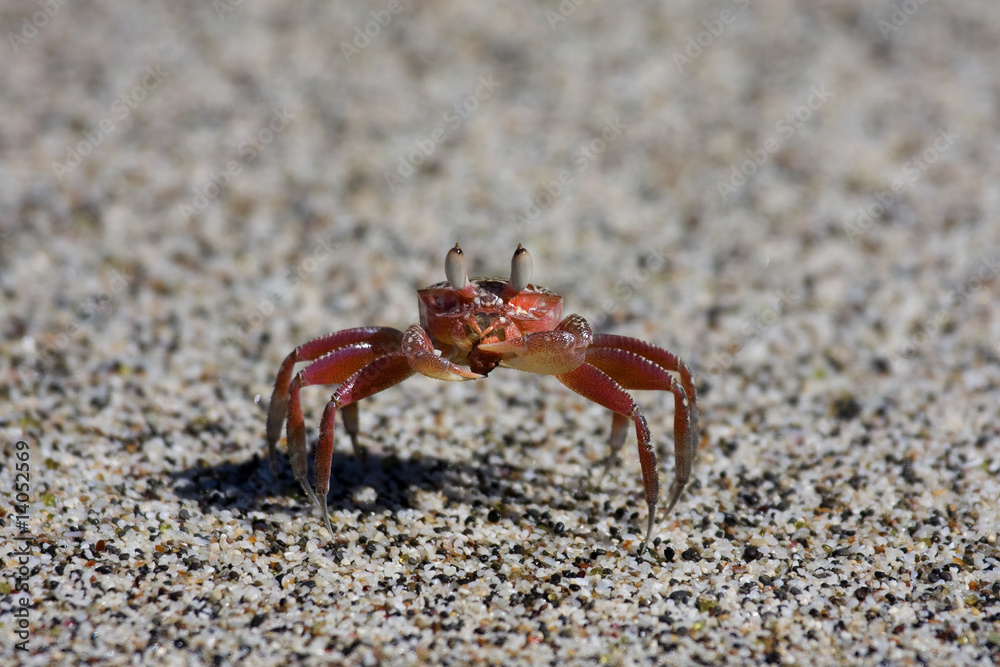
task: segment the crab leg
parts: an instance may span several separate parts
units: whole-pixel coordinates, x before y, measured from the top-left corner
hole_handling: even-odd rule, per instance
[[[603,468],[598,483],[604,478],[617,459],[619,453],[627,438],[628,430],[628,417],[617,413],[613,413],[611,431],[609,439],[609,443],[610,451],[608,455],[603,461]],[[586,477],[582,477],[581,481],[586,481]]]
[[[315,455],[315,478],[316,494],[310,489],[307,476],[296,476],[314,502],[320,506],[328,530],[333,533],[329,518],[327,498],[329,487],[334,447],[334,429],[337,407],[345,409],[363,399],[401,382],[414,373],[405,354],[397,351],[385,354],[364,366],[341,384],[327,404],[320,425],[320,436]],[[298,394],[293,381],[292,400],[297,402]],[[302,431],[302,442],[303,462],[305,448],[303,426]],[[289,427],[289,441],[291,444],[291,417]]]
[[[668,496],[667,513],[674,507],[689,479],[698,443],[696,412],[693,400],[689,401],[687,392],[666,369],[632,351],[610,347],[591,347],[587,353],[587,362],[600,369],[625,389],[642,390],[660,390],[671,391],[674,395],[675,408],[674,429],[675,461],[675,476]],[[612,427],[612,449],[615,444],[615,422]]]
[[[694,448],[696,449],[699,437],[699,416],[697,408],[696,391],[691,371],[684,362],[675,355],[664,349],[638,339],[623,336],[606,334],[598,334],[593,337],[591,348],[610,348],[628,351],[650,361],[666,370],[678,373],[681,379],[681,384],[689,400]]]
[[[592,334],[589,324],[577,315],[569,315],[554,330],[529,333],[520,339],[479,344],[478,349],[503,356],[500,365],[526,371],[554,375],[574,391],[612,410],[614,414],[610,438],[611,453],[605,464],[605,473],[615,459],[627,436],[627,424],[630,417],[636,423],[647,503],[650,513],[644,549],[648,545],[655,522],[655,511],[658,498],[658,475],[645,421],[625,389],[672,391],[675,399],[674,447],[676,460],[674,481],[669,492],[667,512],[674,507],[689,479],[698,444],[698,417],[692,376],[686,365],[670,352],[640,340],[621,336]],[[679,384],[670,373],[675,372],[682,376]]]
[[[307,477],[305,430],[299,394],[302,387],[312,385],[339,384],[344,382],[361,368],[387,353],[384,347],[365,342],[348,344],[325,355],[302,369],[293,379],[287,392],[289,401],[288,410],[288,427],[287,444],[293,472],[300,483]],[[364,459],[364,454],[357,441],[358,427],[357,405],[353,405],[350,410],[345,410],[344,419],[356,456],[360,459]]]
[[[629,394],[614,380],[595,365],[585,362],[572,371],[557,375],[556,378],[566,386],[584,397],[609,409],[617,414],[632,419],[635,425],[648,514],[646,535],[643,545],[643,550],[647,547],[651,539],[656,517],[656,509],[659,493],[659,481],[655,453],[650,441],[650,434],[645,418]]]
[[[293,474],[313,502],[322,508],[328,529],[327,497],[334,447],[334,420],[338,407],[343,411],[345,424],[356,455],[361,459],[363,455],[357,441],[358,427],[358,401],[400,382],[416,372],[440,379],[451,380],[475,379],[482,376],[466,370],[437,355],[426,332],[418,325],[412,325],[405,334],[393,329],[362,329],[348,330],[301,346],[286,359],[280,371],[269,416],[269,428],[272,423],[271,418],[283,396],[287,406],[287,443]],[[319,384],[341,384],[324,410],[316,452],[315,492],[309,482],[305,428],[300,397],[302,387]],[[287,378],[296,362],[332,344],[332,338],[337,346],[301,370],[289,383]],[[368,335],[364,342],[356,342],[356,337]],[[283,395],[278,391],[283,385],[288,386]],[[279,416],[275,421],[280,432]]]
[[[304,361],[314,361],[340,348],[357,343],[367,343],[384,352],[399,348],[402,333],[395,329],[384,327],[360,327],[340,331],[312,340],[297,347],[284,360],[277,375],[269,406],[266,435],[272,467],[276,460],[276,444],[280,437],[281,430],[288,408],[290,384],[295,364]],[[346,372],[345,377],[357,370],[361,366],[357,366]]]

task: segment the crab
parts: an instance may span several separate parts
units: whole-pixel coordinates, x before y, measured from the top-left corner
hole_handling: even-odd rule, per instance
[[[386,327],[350,328],[302,343],[285,358],[278,371],[268,413],[266,435],[272,466],[276,460],[276,449],[287,414],[286,440],[292,472],[311,501],[319,508],[332,535],[327,502],[334,448],[335,417],[339,410],[357,458],[365,458],[359,442],[358,401],[396,385],[416,373],[444,381],[476,380],[488,376],[497,366],[553,376],[571,390],[613,412],[610,434],[610,453],[605,462],[605,472],[615,460],[626,439],[630,420],[635,427],[648,515],[643,550],[648,547],[654,530],[659,493],[659,478],[655,452],[645,417],[627,390],[661,390],[673,393],[675,473],[668,496],[666,514],[672,510],[689,480],[699,440],[696,392],[690,368],[672,353],[642,340],[618,335],[594,334],[586,319],[574,313],[562,318],[562,297],[542,287],[530,284],[532,261],[529,252],[519,244],[512,258],[510,279],[468,278],[465,255],[457,243],[445,256],[445,281],[417,291],[420,321],[403,331]],[[315,454],[315,489],[309,482],[306,439],[300,393],[305,386],[340,384],[324,409]],[[295,365],[301,361],[310,363],[292,377]]]

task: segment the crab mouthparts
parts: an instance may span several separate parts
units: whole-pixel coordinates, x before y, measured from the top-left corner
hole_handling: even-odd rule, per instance
[[[465,326],[465,334],[470,342],[476,343],[491,334],[498,341],[504,341],[506,333],[500,314],[496,313],[477,312]]]
[[[480,350],[477,345],[470,351],[467,359],[471,371],[485,376],[498,366],[503,354],[487,352]]]

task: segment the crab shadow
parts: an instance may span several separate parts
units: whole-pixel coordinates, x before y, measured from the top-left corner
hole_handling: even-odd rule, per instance
[[[434,457],[403,459],[392,453],[369,453],[362,462],[351,453],[334,453],[328,505],[330,510],[359,510],[382,512],[394,512],[412,507],[416,490],[440,491],[450,502],[477,504],[476,500],[496,500],[504,495],[505,485],[500,479],[486,480],[482,472],[487,464],[483,460],[481,468],[476,462],[459,464]],[[302,508],[311,508],[312,504],[292,474],[287,457],[282,451],[278,456],[273,472],[269,460],[257,454],[242,462],[227,462],[212,466],[197,466],[170,473],[175,493],[180,497],[197,502],[202,511],[230,510],[278,512],[290,510],[289,505],[279,499],[294,496]],[[310,466],[309,479],[313,479],[314,471]],[[505,466],[514,473],[516,468]]]

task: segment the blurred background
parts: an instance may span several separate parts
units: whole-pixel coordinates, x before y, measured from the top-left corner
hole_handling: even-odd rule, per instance
[[[98,539],[82,526],[97,497],[137,494],[169,516],[206,500],[196,489],[185,497],[171,486],[203,466],[231,479],[233,511],[294,520],[324,540],[287,476],[259,496],[240,486],[262,468],[264,412],[277,365],[294,346],[318,335],[363,324],[404,328],[417,319],[415,289],[442,280],[447,248],[460,242],[475,274],[505,276],[519,242],[534,258],[534,280],[563,296],[596,330],[640,337],[675,352],[695,370],[705,430],[694,483],[660,533],[679,553],[717,530],[699,524],[747,514],[782,526],[816,508],[904,512],[892,521],[927,526],[927,512],[949,515],[952,535],[939,536],[931,562],[972,554],[966,578],[948,584],[957,601],[995,583],[999,357],[996,275],[1000,261],[1000,13],[991,1],[647,2],[627,7],[583,0],[561,2],[6,2],[0,10],[0,434],[5,450],[30,442],[38,471],[32,492],[52,499],[35,532]],[[500,371],[482,383],[443,386],[423,377],[364,402],[361,429],[405,459],[420,446],[444,460],[478,463],[481,430],[490,427],[533,444],[519,455],[539,476],[584,470],[603,455],[608,418],[551,379]],[[924,631],[906,626],[911,655],[954,650],[953,659],[994,656],[996,612],[979,601],[953,604],[955,638],[921,644]],[[895,655],[875,638],[897,624],[877,594],[840,613],[857,615],[858,631],[881,658]],[[631,443],[602,490],[644,517],[637,462]],[[658,439],[664,480],[672,469],[672,403],[664,395],[638,398]],[[695,655],[690,622],[626,644],[614,659],[637,660],[669,644]],[[767,655],[803,661],[810,649],[840,650],[835,632]],[[762,606],[710,621],[720,635],[749,622],[758,632]],[[329,392],[303,393],[311,439]],[[438,420],[434,442],[404,441],[426,414]],[[761,644],[704,655],[762,658]],[[845,580],[872,589],[875,565]],[[547,502],[541,478],[531,483],[536,505]],[[219,505],[202,506],[207,535]],[[98,471],[117,479],[94,491]],[[645,520],[621,519],[624,532]]]

